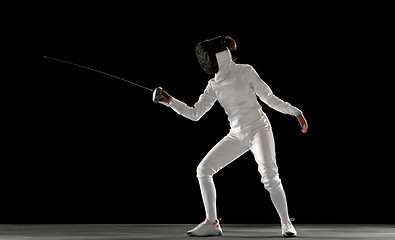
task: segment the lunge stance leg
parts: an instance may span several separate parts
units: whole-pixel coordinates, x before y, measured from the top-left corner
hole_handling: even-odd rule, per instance
[[[276,163],[275,150],[274,138],[271,129],[262,128],[253,136],[250,149],[254,155],[256,161],[258,165],[258,170],[262,176],[261,180],[267,190],[269,191],[271,199],[274,205],[281,220],[283,232],[284,237],[292,237],[297,235],[296,231],[292,225],[288,214],[288,210],[286,196],[281,181],[279,177],[278,168]]]
[[[248,147],[239,144],[239,142],[228,135],[215,145],[200,163],[197,168],[197,176],[199,183],[206,214],[206,220],[200,224],[194,229],[188,232],[188,235],[193,236],[219,236],[223,234],[217,218],[216,201],[216,191],[213,179],[213,175],[247,151]]]

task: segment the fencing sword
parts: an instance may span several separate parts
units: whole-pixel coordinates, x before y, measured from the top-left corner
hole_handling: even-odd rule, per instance
[[[134,85],[149,91],[152,92],[153,92],[153,101],[156,103],[162,100],[161,93],[163,89],[160,87],[155,88],[154,90],[150,88],[146,87],[136,83],[117,76],[100,71],[92,68],[81,65],[67,61],[51,57],[46,56],[42,56],[46,59],[49,59],[55,61],[72,65],[82,68],[99,73],[110,77],[115,78]]]

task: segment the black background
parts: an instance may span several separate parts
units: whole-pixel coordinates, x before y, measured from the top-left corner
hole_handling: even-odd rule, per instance
[[[296,118],[279,113],[261,103],[272,124],[276,143],[277,160],[288,200],[290,216],[302,223],[393,223],[393,182],[390,164],[394,159],[388,153],[392,145],[390,121],[386,113],[391,113],[387,84],[389,80],[381,71],[386,67],[378,63],[384,54],[381,43],[387,33],[380,28],[388,16],[369,6],[292,5],[274,6],[232,3],[215,6],[186,1],[185,5],[164,3],[136,4],[38,4],[19,7],[12,19],[20,22],[9,29],[5,51],[12,53],[4,70],[11,73],[4,83],[3,131],[0,223],[199,223],[205,216],[195,172],[196,166],[205,155],[229,130],[226,114],[218,103],[198,122],[189,121],[162,105],[152,103],[150,92],[118,80],[69,65],[44,59],[44,55],[80,64],[122,77],[151,88],[161,86],[173,96],[192,106],[204,89],[210,77],[200,69],[193,50],[197,42],[217,36],[231,35],[238,44],[238,62],[251,64],[277,96],[302,110],[309,124],[308,134],[302,134]],[[218,214],[225,223],[278,223],[278,218],[268,193],[264,188],[251,153],[247,153],[215,176],[218,198]]]

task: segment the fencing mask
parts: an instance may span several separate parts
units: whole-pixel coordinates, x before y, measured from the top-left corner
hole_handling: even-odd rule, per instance
[[[221,36],[214,38],[203,41],[198,43],[195,50],[196,52],[197,58],[199,63],[203,69],[203,70],[209,74],[213,74],[217,73],[219,69],[218,67],[218,63],[215,54],[219,52],[223,51],[227,49]]]

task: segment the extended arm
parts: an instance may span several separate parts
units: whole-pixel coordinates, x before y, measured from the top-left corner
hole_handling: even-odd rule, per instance
[[[216,98],[211,88],[210,84],[209,83],[203,94],[201,94],[198,101],[194,105],[194,107],[190,107],[181,101],[171,96],[164,91],[161,95],[165,96],[164,97],[162,101],[166,103],[165,105],[167,105],[171,107],[174,111],[183,116],[189,119],[194,121],[198,121],[207,111],[211,109],[216,100]]]

